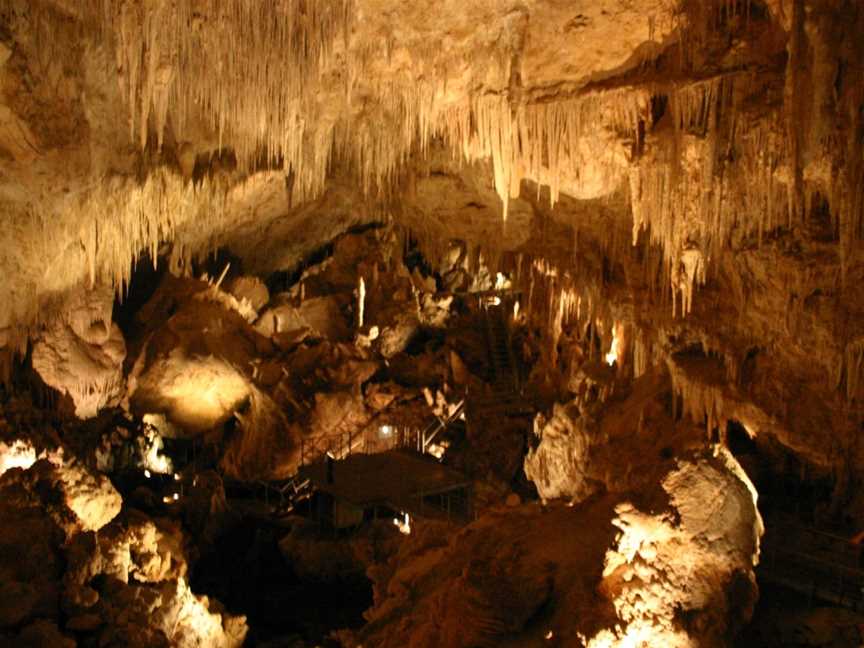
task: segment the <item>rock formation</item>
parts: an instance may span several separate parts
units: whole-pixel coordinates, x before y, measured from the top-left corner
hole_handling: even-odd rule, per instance
[[[112,322],[113,292],[109,286],[92,291],[81,291],[73,296],[64,307],[64,318],[40,333],[33,345],[32,366],[46,384],[72,399],[75,413],[79,418],[95,417],[100,410],[119,401],[124,386],[123,363],[126,353],[125,343],[119,327]]]
[[[283,577],[311,579],[326,554],[355,576],[366,567],[375,591],[364,625],[335,634],[344,645],[418,646],[497,645],[730,645],[754,613],[760,521],[754,487],[769,530],[787,514],[812,531],[843,539],[829,562],[864,578],[853,552],[864,508],[864,256],[864,5],[854,0],[442,0],[435,4],[363,0],[0,0],[0,488],[5,519],[0,556],[0,641],[29,645],[240,645],[247,629],[252,643],[298,635],[312,646],[353,620],[287,629],[244,608],[235,579]],[[396,516],[403,533],[364,553],[349,545],[280,544],[276,535],[307,541],[297,514],[327,518],[329,503],[297,475],[301,465],[394,448],[417,450],[463,474],[472,503],[460,530],[375,504],[364,516]],[[247,569],[200,575],[243,540]]]

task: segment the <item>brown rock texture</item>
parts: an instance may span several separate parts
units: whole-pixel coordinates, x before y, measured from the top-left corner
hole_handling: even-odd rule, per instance
[[[127,440],[107,419],[116,414],[152,424],[146,444],[200,449],[229,480],[286,480],[305,456],[367,437],[384,423],[422,431],[440,399],[473,401],[449,458],[476,483],[481,511],[498,515],[441,542],[420,530],[399,559],[374,573],[377,600],[359,640],[369,645],[505,645],[517,637],[546,642],[539,620],[550,601],[597,621],[560,626],[567,639],[611,646],[652,632],[657,645],[722,644],[750,612],[757,518],[726,449],[736,433],[752,450],[751,480],[768,490],[780,475],[823,486],[827,492],[810,513],[814,524],[854,526],[864,513],[864,72],[864,4],[855,0],[441,0],[437,3],[385,0],[0,0],[0,382],[9,418],[0,420],[0,506],[20,524],[0,546],[24,546],[17,533],[37,538],[18,565],[0,558],[0,632],[23,645],[65,645],[81,634],[100,634],[99,645],[238,644],[243,629],[191,593],[164,532],[127,516],[115,488],[88,464],[117,467]],[[57,613],[65,541],[96,547],[108,528],[123,554],[68,586],[72,610]],[[535,552],[542,531],[579,534],[562,501],[592,528],[584,564],[561,538]],[[716,528],[706,528],[684,490],[718,500]],[[640,599],[663,611],[687,609],[687,623],[649,623]],[[513,493],[557,507],[549,519],[532,503],[493,513]],[[507,368],[496,362],[490,311],[501,318]],[[690,571],[669,546],[685,547],[703,567]],[[659,540],[628,547],[636,530]],[[570,562],[556,574],[547,563],[564,555]],[[138,557],[123,553],[125,544],[147,545]],[[45,556],[46,578],[36,573],[37,554]],[[153,620],[145,631],[124,616]],[[34,399],[13,412],[22,391]],[[175,636],[171,618],[189,620]],[[523,543],[521,524],[537,524]]]

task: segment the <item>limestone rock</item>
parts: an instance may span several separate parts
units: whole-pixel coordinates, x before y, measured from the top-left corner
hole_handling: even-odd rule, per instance
[[[139,513],[131,513],[127,519],[118,519],[97,535],[81,534],[75,537],[68,550],[69,564],[66,576],[67,594],[77,606],[90,607],[96,601],[86,601],[91,596],[77,588],[87,588],[95,575],[106,574],[122,582],[159,583],[184,577],[188,569],[182,546],[183,541],[179,526],[169,520],[152,520]]]
[[[13,581],[2,581],[0,585],[0,629],[17,626],[26,620],[32,618],[32,614],[38,602],[38,596],[33,586],[29,584]]]
[[[264,339],[237,313],[216,302],[194,299],[203,289],[201,282],[166,278],[141,313],[151,328],[129,378],[128,398],[132,412],[140,416],[147,414],[164,414],[176,427],[177,433],[192,436],[225,423],[249,396],[252,361],[261,357]]]
[[[348,335],[348,322],[342,313],[341,300],[333,296],[322,296],[305,299],[299,305],[285,304],[274,306],[265,310],[256,322],[256,330],[263,335],[270,336],[283,332],[295,331],[306,328],[310,329],[315,335],[334,341],[346,339]]]
[[[47,459],[41,459],[20,476],[21,482],[33,496],[45,500],[43,504],[58,526],[64,529],[69,536],[73,535],[77,530],[96,531],[108,524],[120,511],[123,500],[108,478],[101,474],[93,473],[77,460],[56,464]]]
[[[271,397],[256,388],[252,388],[246,410],[235,414],[238,423],[236,432],[228,441],[220,463],[221,468],[230,478],[245,480],[275,480],[287,478],[295,473],[300,460],[300,427],[296,424],[289,425],[284,413]]]
[[[245,619],[221,613],[216,605],[205,596],[196,596],[182,578],[176,581],[167,581],[156,587],[136,585],[122,586],[103,608],[108,624],[100,635],[100,641],[103,645],[142,648],[153,646],[169,646],[183,648],[198,648],[202,646],[212,646],[216,648],[238,648],[243,645],[246,633]]]
[[[118,403],[123,387],[123,374],[122,367],[126,354],[125,342],[119,327],[112,323],[111,310],[113,303],[113,291],[104,288],[94,291],[80,291],[66,304],[66,316],[43,331],[34,344],[32,360],[33,367],[46,384],[71,397],[78,418],[93,418],[102,408]]]
[[[443,328],[446,324],[450,316],[450,309],[454,298],[452,295],[439,297],[429,293],[425,292],[420,295],[420,303],[419,318],[421,323],[425,326],[436,328]]]
[[[287,563],[298,577],[311,583],[317,582],[336,583],[343,579],[362,576],[372,560],[372,556],[376,548],[381,552],[386,545],[388,536],[392,539],[396,533],[395,528],[389,520],[379,521],[375,527],[360,530],[352,538],[328,540],[321,539],[313,525],[299,519],[292,527],[291,532],[279,541],[279,549]]]
[[[223,359],[212,356],[187,355],[182,348],[177,348],[167,355],[154,360],[143,375],[136,380],[135,390],[131,398],[133,410],[142,414],[153,413],[164,414],[172,424],[168,429],[179,435],[190,436],[212,429],[227,421],[250,395],[249,380],[233,366]]]
[[[244,300],[248,301],[254,310],[260,312],[263,307],[270,301],[270,296],[268,288],[259,278],[252,276],[243,276],[232,279],[228,282],[226,289],[239,300]]]
[[[65,628],[70,631],[77,632],[91,632],[95,630],[103,624],[103,622],[100,616],[93,614],[84,614],[69,619],[65,624]]]
[[[119,513],[123,500],[108,478],[103,475],[91,472],[78,463],[71,463],[55,469],[59,474],[61,491],[65,498],[65,503],[77,516],[84,531],[97,531],[106,525]]]
[[[418,332],[420,322],[415,307],[412,305],[395,315],[392,321],[378,326],[380,331],[378,338],[374,344],[384,358],[390,358],[404,351]]]
[[[15,468],[27,469],[35,463],[37,459],[37,454],[36,450],[30,442],[20,439],[16,439],[10,443],[0,442],[0,477],[8,470]]]
[[[590,476],[588,465],[592,441],[589,429],[591,422],[581,415],[577,406],[572,403],[564,407],[556,403],[549,421],[541,414],[537,415],[534,422],[534,433],[539,439],[539,445],[527,453],[524,468],[526,476],[535,483],[539,495],[543,500],[565,498],[578,502],[586,499],[597,490],[598,484]]]
[[[140,513],[130,512],[127,518],[116,520],[98,534],[78,534],[68,548],[69,565],[64,580],[69,609],[80,611],[69,621],[83,631],[99,631],[100,641],[107,645],[152,646],[217,646],[228,648],[242,645],[246,630],[244,618],[222,614],[218,605],[193,594],[186,583],[187,565],[179,523],[165,519],[152,520]],[[80,595],[97,586],[94,598]],[[96,581],[97,576],[108,577]]]
[[[369,421],[369,414],[361,395],[344,390],[336,392],[315,394],[315,406],[310,423],[310,436],[340,435],[358,431]]]
[[[657,510],[644,511],[625,497],[599,496],[577,507],[553,506],[542,512],[537,505],[502,507],[491,511],[455,535],[447,535],[433,525],[419,524],[389,561],[367,570],[375,585],[375,605],[366,614],[368,626],[343,639],[348,646],[373,645],[391,648],[409,636],[423,645],[476,646],[511,640],[540,645],[551,637],[565,645],[586,643],[591,647],[643,642],[652,646],[722,645],[725,633],[732,633],[751,616],[756,594],[754,573],[762,528],[751,485],[731,455],[721,450],[683,456],[659,481],[644,484],[638,495],[644,501],[658,502]],[[543,607],[542,622],[533,616]],[[597,601],[598,590],[606,604]],[[671,506],[662,508],[664,497]]]
[[[681,461],[662,483],[678,519],[669,515],[644,513],[629,503],[622,503],[616,509],[617,517],[613,522],[622,532],[615,546],[607,554],[601,591],[612,600],[622,625],[611,631],[603,631],[588,642],[589,647],[606,645],[613,637],[619,641],[650,637],[652,643],[674,646],[721,644],[727,633],[737,631],[752,615],[758,593],[752,568],[758,563],[760,538],[764,529],[756,505],[754,488],[733,457],[726,450],[717,450],[717,457],[709,455]],[[681,610],[686,612],[687,624],[679,622]]]
[[[16,639],[16,646],[23,648],[76,648],[76,642],[72,639],[64,635],[53,622],[45,620],[39,620],[24,628],[19,634]]]

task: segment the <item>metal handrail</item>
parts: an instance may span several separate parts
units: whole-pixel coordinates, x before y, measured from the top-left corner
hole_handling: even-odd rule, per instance
[[[450,425],[465,411],[466,399],[462,399],[457,406],[446,418],[436,417],[422,433],[422,451],[425,453],[430,444],[433,442],[436,436]],[[433,432],[428,432],[434,428]]]

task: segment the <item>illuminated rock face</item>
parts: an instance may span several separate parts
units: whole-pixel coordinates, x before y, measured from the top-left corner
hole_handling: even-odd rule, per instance
[[[124,381],[122,365],[126,355],[125,343],[121,331],[112,321],[113,290],[109,287],[91,291],[79,291],[64,306],[65,315],[38,336],[33,349],[33,367],[46,384],[72,399],[76,415],[80,418],[93,418],[104,407],[117,404],[123,391]]]
[[[184,538],[178,521],[154,520],[135,510],[120,512],[122,500],[106,477],[56,456],[38,461],[27,469],[10,469],[0,479],[0,513],[5,521],[0,535],[0,637],[5,645],[73,647],[82,632],[105,646],[165,646],[237,648],[243,644],[247,629],[244,618],[226,614],[217,603],[192,593],[188,585]]]
[[[226,422],[249,396],[251,387],[249,379],[250,361],[257,356],[256,345],[263,341],[242,315],[232,308],[232,302],[219,299],[223,293],[199,281],[178,280],[168,277],[139,316],[152,330],[136,361],[129,380],[129,400],[132,411],[140,415],[164,414],[172,425],[168,434],[191,436],[216,428]],[[176,313],[169,318],[165,311]]]
[[[53,470],[59,478],[59,485],[65,499],[65,504],[77,517],[83,531],[97,531],[110,522],[120,511],[122,499],[107,477],[91,472],[78,463],[63,464]]]
[[[599,485],[587,472],[592,441],[590,431],[586,429],[592,422],[581,416],[578,406],[574,403],[567,406],[555,404],[552,415],[548,421],[541,415],[535,422],[535,433],[540,439],[540,445],[535,449],[530,451],[525,461],[525,474],[535,485],[541,498],[546,499],[565,499],[578,502],[583,501],[596,491]]]
[[[445,537],[435,525],[418,524],[395,557],[369,571],[375,583],[375,606],[367,612],[368,628],[343,638],[348,646],[373,645],[385,647],[404,645],[408,638],[420,645],[468,646],[501,644],[540,645],[550,636],[564,645],[587,645],[594,648],[722,646],[751,615],[757,594],[753,569],[757,562],[762,526],[751,483],[729,453],[693,453],[675,462],[659,483],[647,484],[635,496],[652,505],[644,510],[623,496],[597,498],[579,507],[554,506],[542,512],[531,506],[493,511],[454,536]]]
[[[721,645],[749,620],[758,596],[753,569],[758,564],[760,539],[763,532],[762,521],[757,509],[755,490],[742,469],[728,451],[720,450],[717,457],[705,456],[680,461],[676,469],[665,477],[661,487],[669,495],[670,511],[658,515],[644,512],[627,502],[618,505],[612,523],[620,530],[615,545],[607,551],[601,591],[613,604],[621,624],[619,628],[602,631],[588,641],[589,648],[636,645],[679,647]]]
[[[9,469],[16,468],[28,469],[37,461],[37,452],[30,442],[18,439],[8,444],[0,441],[0,477]]]
[[[184,430],[186,434],[195,434],[211,429],[227,421],[249,395],[249,387],[245,377],[224,361],[209,356],[185,357],[182,348],[178,347],[175,352],[154,362],[140,380],[132,399],[133,407],[142,412],[165,412],[178,430]]]
[[[113,523],[97,537],[80,535],[70,549],[71,561],[64,581],[68,597],[75,596],[78,607],[89,608],[107,628],[102,634],[103,640],[134,646],[170,645],[187,647],[208,646],[232,648],[242,645],[246,632],[243,618],[220,613],[218,605],[211,605],[207,598],[193,594],[186,581],[187,565],[183,547],[183,537],[178,525],[165,521],[152,521],[139,514],[122,523]],[[95,594],[93,579],[99,576],[108,576],[120,584],[103,590],[94,596],[99,602],[88,607],[82,592],[90,591]]]
[[[705,534],[688,489],[734,507],[741,488],[716,461],[686,454],[735,420],[758,442],[777,443],[807,466],[836,477],[834,510],[863,511],[864,446],[859,443],[864,397],[864,164],[861,160],[864,14],[856,2],[804,0],[599,0],[594,2],[442,0],[431,13],[423,3],[361,0],[322,2],[223,0],[131,1],[111,0],[0,1],[0,213],[4,214],[0,262],[0,378],[9,379],[14,357],[28,358],[45,383],[71,399],[78,417],[88,418],[126,398],[133,414],[163,416],[176,436],[195,436],[233,426],[220,466],[232,478],[286,478],[297,465],[300,438],[361,429],[371,415],[361,388],[383,365],[397,372],[405,348],[423,326],[440,327],[448,310],[421,293],[434,288],[396,263],[413,241],[453,291],[491,288],[500,269],[518,289],[526,355],[535,357],[530,382],[544,411],[524,470],[546,502],[606,500],[586,522],[622,527],[619,541],[594,535],[596,569],[608,547],[605,609],[561,608],[607,624],[555,628],[556,635],[615,645],[645,637],[660,643],[713,642],[747,611],[732,609],[723,592],[736,587],[749,603],[750,516],[742,502],[737,517],[723,508]],[[462,627],[440,629],[436,615],[478,608],[487,624],[464,629],[465,642],[535,631],[529,620],[551,597],[543,565],[571,550],[563,541],[551,554],[500,571],[484,545],[459,537],[458,550],[436,546],[425,559],[438,565],[435,550],[485,554],[434,584],[424,620],[408,608],[411,570],[379,579],[385,602],[374,614],[403,610],[406,629],[458,643]],[[136,263],[159,261],[181,277],[219,248],[227,251],[250,276],[218,286],[197,283],[147,323],[130,377],[121,374],[126,346],[110,316],[114,295],[124,295]],[[62,495],[46,523],[69,535],[105,525],[119,506],[108,486],[78,468],[35,462],[43,453],[6,445],[0,469],[27,468]],[[407,230],[374,250],[345,237],[333,245],[344,262],[303,274],[298,290],[272,297],[261,280],[272,272],[290,276],[351,226],[392,221]],[[162,591],[138,590],[122,595],[148,613],[157,595],[179,614],[190,601],[176,573]],[[631,495],[659,486],[683,521],[676,523]],[[514,454],[489,441],[489,464],[520,463],[523,438],[516,437]],[[500,519],[502,530],[478,527],[491,546],[505,545],[518,534]],[[685,546],[705,567],[693,571],[667,548]],[[593,370],[611,350],[616,327],[625,329],[604,376]],[[58,645],[65,641],[50,623],[30,630]],[[670,606],[689,610],[690,625],[667,623]],[[460,382],[476,386],[471,367],[454,364]],[[318,350],[300,343],[307,335],[330,337]],[[664,616],[659,625],[640,606],[645,598]],[[630,390],[657,389],[659,398],[634,397]],[[357,333],[364,353],[342,349]],[[32,603],[32,591],[17,586],[9,591]],[[513,611],[495,589],[519,602]]]
[[[47,511],[58,527],[63,529],[69,537],[80,531],[98,531],[118,515],[122,502],[121,497],[106,476],[91,471],[78,461],[64,459],[62,454],[52,454],[20,470],[8,470],[4,476],[4,483],[15,488],[19,499],[12,499],[13,503],[34,500]]]

